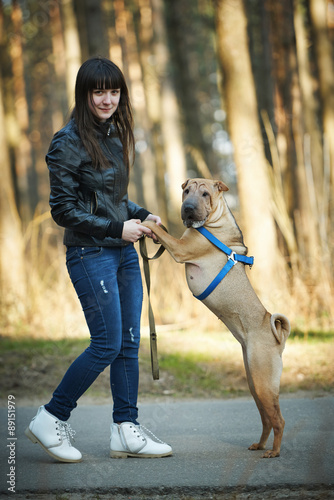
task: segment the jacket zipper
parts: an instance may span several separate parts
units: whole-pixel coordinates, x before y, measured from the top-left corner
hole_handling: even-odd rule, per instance
[[[90,206],[90,210],[91,214],[95,214],[97,210],[98,206],[98,203],[97,194],[94,190],[93,195],[93,200],[91,196]],[[93,204],[95,200],[95,210],[93,210]]]
[[[105,140],[103,140],[103,142],[106,148],[110,154],[111,156],[117,164],[118,170],[120,167],[120,166],[117,159],[114,156],[110,150]],[[123,220],[123,215],[118,205],[114,205],[120,216],[121,216],[121,220]],[[110,134],[110,127],[108,131]]]

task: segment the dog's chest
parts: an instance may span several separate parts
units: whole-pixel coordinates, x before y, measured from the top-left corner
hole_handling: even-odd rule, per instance
[[[185,267],[186,269],[186,277],[188,286],[190,290],[194,295],[198,295],[202,293],[217,275],[225,264],[227,259],[224,258],[220,259],[206,259],[203,261],[196,263],[197,264],[186,263]]]

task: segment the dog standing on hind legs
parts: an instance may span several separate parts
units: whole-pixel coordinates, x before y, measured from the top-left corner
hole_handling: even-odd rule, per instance
[[[244,363],[249,387],[261,416],[263,429],[259,442],[251,445],[250,450],[264,450],[272,428],[274,435],[273,449],[265,451],[264,458],[279,457],[280,449],[285,423],[280,410],[279,401],[279,391],[282,368],[282,353],[290,331],[289,320],[282,314],[270,314],[259,300],[249,281],[245,271],[245,265],[252,263],[252,258],[248,257],[242,234],[224,198],[224,191],[228,190],[227,186],[221,181],[202,179],[188,179],[182,186],[183,190],[181,216],[184,224],[187,228],[180,239],[174,238],[153,222],[147,221],[143,223],[153,231],[159,240],[176,262],[185,264],[187,283],[194,296],[203,302],[228,328],[242,346]]]

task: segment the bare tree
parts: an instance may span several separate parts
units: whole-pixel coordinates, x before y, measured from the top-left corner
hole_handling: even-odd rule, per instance
[[[17,185],[17,204],[20,215],[27,224],[32,214],[29,196],[30,185],[29,184],[29,175],[32,169],[31,144],[28,137],[29,129],[29,120],[28,105],[26,93],[25,71],[23,53],[24,46],[23,25],[23,19],[21,7],[17,0],[12,0],[11,16],[13,31],[9,37],[9,50],[12,68],[14,101],[13,106],[13,114],[12,118],[13,122],[17,128],[16,134],[11,136],[12,143],[15,159],[15,170]]]
[[[314,33],[315,45],[319,76],[319,87],[321,96],[322,106],[323,126],[330,153],[330,157],[332,176],[334,180],[334,143],[333,139],[334,135],[334,74],[333,51],[332,44],[329,37],[328,28],[328,4],[326,0],[310,0],[310,12]]]
[[[66,81],[67,95],[69,107],[74,106],[74,89],[77,72],[81,64],[81,52],[79,40],[78,29],[73,4],[72,0],[60,0],[64,39],[66,68]]]
[[[273,292],[273,286],[283,291],[282,275],[281,271],[282,261],[278,248],[275,223],[271,209],[271,192],[268,174],[268,166],[264,151],[262,136],[258,116],[258,111],[255,88],[250,59],[247,37],[247,21],[242,0],[215,0],[216,13],[218,56],[222,71],[223,89],[230,135],[234,148],[234,156],[237,169],[238,183],[238,188],[245,241],[255,259],[256,264],[251,273],[256,287],[263,297],[269,297]]]
[[[166,12],[168,31],[168,36],[174,68],[175,90],[182,108],[183,128],[183,134],[186,147],[186,151],[190,153],[188,157],[188,167],[198,172],[199,176],[206,176],[217,175],[218,171],[211,143],[205,139],[204,133],[202,105],[204,101],[203,91],[204,87],[211,88],[207,78],[201,78],[205,64],[209,68],[212,60],[207,51],[207,43],[208,31],[202,31],[200,22],[202,17],[198,10],[198,4],[189,0],[179,0],[175,2],[166,3]],[[201,164],[195,159],[200,156],[202,160]],[[209,22],[205,20],[201,22]]]
[[[84,60],[91,56],[101,55],[107,57],[109,48],[108,45],[107,28],[102,7],[102,0],[74,0],[74,8],[78,26],[78,31],[80,39],[80,44],[82,55]]]
[[[24,312],[25,303],[26,281],[24,255],[24,249],[22,233],[21,220],[17,208],[15,200],[10,163],[8,152],[7,139],[5,133],[5,127],[0,126],[0,166],[1,172],[0,195],[0,289],[1,303],[2,307],[10,307],[15,305],[16,312]],[[2,79],[0,74],[0,123],[5,124],[4,112],[2,94]],[[11,260],[12,265],[8,265],[8,259],[9,255]]]
[[[160,114],[162,136],[163,140],[166,166],[167,184],[167,190],[169,202],[169,220],[175,222],[179,221],[180,193],[180,187],[186,177],[186,169],[185,156],[180,125],[180,113],[170,70],[170,55],[168,45],[164,13],[164,5],[162,0],[152,0],[154,39],[154,55],[156,64],[156,68],[159,79],[161,97],[159,110]]]
[[[153,12],[150,0],[138,0],[139,12],[138,40],[139,54],[143,78],[143,85],[145,96],[146,106],[150,127],[150,134],[154,155],[155,187],[157,193],[157,212],[166,223],[168,219],[167,200],[165,181],[165,166],[163,146],[161,139],[161,115],[160,113],[161,105],[160,84],[156,69],[155,59],[152,53],[153,39],[154,35],[153,18]]]

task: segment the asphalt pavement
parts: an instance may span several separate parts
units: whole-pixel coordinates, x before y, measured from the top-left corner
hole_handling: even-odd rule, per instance
[[[109,459],[109,444],[111,413],[111,405],[79,405],[69,421],[76,432],[75,446],[83,453],[83,462],[75,464],[57,463],[38,446],[25,437],[24,430],[37,411],[37,407],[16,407],[14,421],[5,407],[0,409],[1,434],[0,479],[1,499],[8,495],[18,498],[40,498],[47,493],[50,498],[69,498],[75,494],[84,499],[88,493],[102,496],[108,494],[111,499],[123,493],[128,499],[140,494],[142,498],[155,498],[169,494],[169,498],[181,498],[181,492],[190,495],[203,495],[206,499],[219,492],[242,492],[267,491],[287,488],[292,491],[325,490],[327,496],[320,498],[334,498],[334,396],[312,398],[280,397],[281,410],[286,422],[280,458],[262,459],[262,451],[248,451],[248,446],[259,439],[261,431],[260,417],[253,399],[182,401],[170,399],[154,403],[140,404],[140,422],[163,440],[172,445],[174,456],[157,459]],[[272,445],[272,433],[267,444]]]

